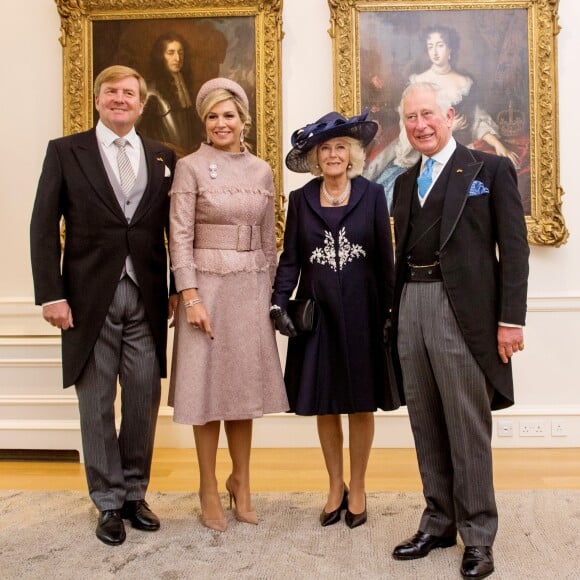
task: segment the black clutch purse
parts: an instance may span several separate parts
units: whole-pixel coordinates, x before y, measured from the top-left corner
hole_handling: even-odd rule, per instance
[[[309,333],[315,330],[318,320],[318,306],[316,302],[313,298],[308,298],[306,299],[299,299],[289,300],[287,308],[287,312],[291,319],[297,332],[300,334],[304,334]]]

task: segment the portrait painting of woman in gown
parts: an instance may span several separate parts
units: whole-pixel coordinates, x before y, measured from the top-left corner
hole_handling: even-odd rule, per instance
[[[457,29],[451,26],[435,23],[424,27],[420,34],[420,44],[428,57],[428,66],[417,72],[405,69],[406,76],[400,79],[401,91],[409,84],[420,82],[430,82],[443,87],[456,111],[456,116],[453,128],[453,136],[458,142],[475,149],[482,149],[510,159],[519,171],[526,154],[516,141],[514,145],[502,134],[502,129],[508,129],[507,124],[500,127],[497,115],[488,110],[485,92],[481,90],[480,84],[490,85],[489,80],[485,77],[486,83],[482,83],[457,65],[460,52],[460,35]],[[410,145],[404,132],[396,127],[383,127],[382,136],[369,153],[369,159],[364,174],[367,178],[377,182],[385,188],[389,208],[391,203],[392,189],[396,177],[417,161],[417,154]],[[392,95],[389,107],[396,112],[400,92],[387,80],[371,74],[365,93],[371,98],[380,99],[381,91],[388,88]],[[363,106],[369,106],[377,112],[377,120],[381,124],[380,113],[381,104],[363,101]],[[513,106],[510,100],[506,106],[506,110]],[[416,58],[412,62],[416,67]]]

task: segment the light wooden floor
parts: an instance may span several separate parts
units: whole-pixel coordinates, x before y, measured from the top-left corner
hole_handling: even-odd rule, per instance
[[[494,476],[496,489],[580,489],[580,449],[494,449]],[[252,454],[252,491],[326,491],[327,481],[320,449],[253,449]],[[0,489],[57,490],[86,490],[86,486],[83,466],[77,463],[63,462],[0,461]],[[373,449],[367,476],[367,491],[417,491],[421,490],[414,449]],[[150,491],[196,491],[198,487],[197,466],[194,449],[156,449],[154,456]],[[218,478],[222,492],[230,467],[226,450],[220,449],[218,453]]]

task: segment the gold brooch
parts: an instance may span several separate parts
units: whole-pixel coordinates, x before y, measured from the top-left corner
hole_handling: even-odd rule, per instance
[[[164,162],[164,159],[161,157],[157,157],[156,160],[160,162]]]
[[[462,169],[458,169],[457,168],[456,173],[458,173],[458,174],[463,172],[463,171]]]

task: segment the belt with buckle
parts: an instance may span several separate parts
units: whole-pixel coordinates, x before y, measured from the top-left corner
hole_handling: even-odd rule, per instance
[[[442,276],[440,264],[437,260],[435,263],[422,265],[407,263],[406,282],[433,282],[442,280]]]
[[[258,250],[262,248],[261,241],[261,227],[248,225],[208,224],[196,224],[195,226],[193,247],[200,249],[211,249],[234,250],[241,252]]]

